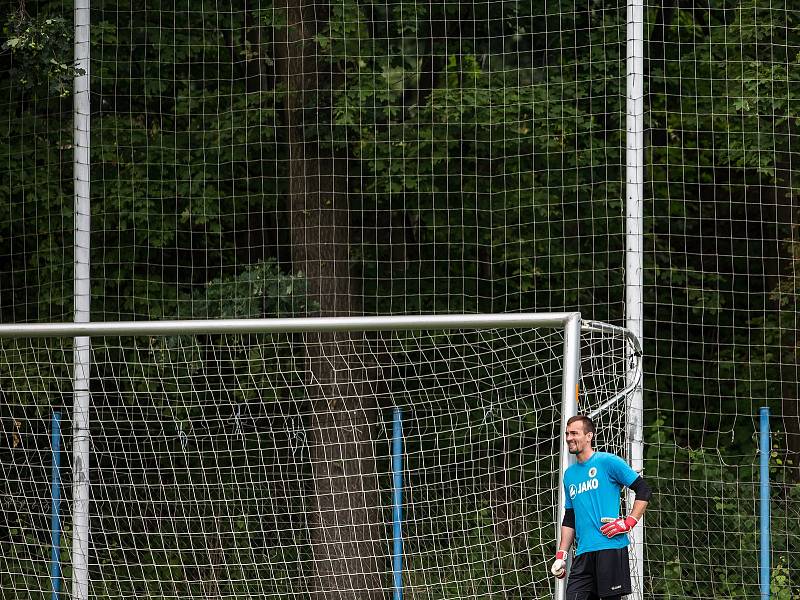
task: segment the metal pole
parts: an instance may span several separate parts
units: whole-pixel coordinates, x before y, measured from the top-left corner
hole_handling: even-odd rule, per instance
[[[181,335],[224,333],[283,333],[351,331],[408,330],[492,329],[497,328],[562,327],[574,313],[511,313],[507,314],[460,314],[356,317],[326,317],[304,318],[180,320],[109,322],[0,324],[0,337],[15,338],[89,336]]]
[[[403,568],[403,539],[402,535],[403,503],[402,493],[403,489],[403,446],[402,409],[395,407],[393,413],[392,459],[391,461],[393,477],[393,600],[402,600],[403,594],[403,582],[402,578]]]
[[[75,31],[74,56],[77,71],[74,88],[74,322],[87,324],[90,319],[91,284],[90,279],[90,86],[90,0],[76,0],[74,12]],[[89,389],[91,342],[88,336],[74,337],[73,476],[73,557],[72,595],[75,600],[88,600],[89,592],[88,568],[89,560],[89,506],[90,498],[89,465],[90,458],[89,417],[90,395]]]
[[[52,415],[52,429],[51,433],[52,447],[52,462],[51,495],[52,500],[51,513],[51,566],[52,600],[59,600],[61,581],[60,546],[61,536],[60,509],[61,485],[60,470],[60,458],[61,454],[60,447],[61,427],[60,423],[61,413],[55,410]]]
[[[565,472],[576,459],[569,453],[564,433],[567,427],[567,420],[578,413],[581,320],[579,312],[569,318],[565,323],[564,354],[562,387],[560,445],[560,462],[558,488],[558,504],[556,528],[556,543],[560,544],[561,525],[564,515],[565,493],[563,483]],[[566,591],[565,580],[556,580],[555,599],[564,600]]]
[[[769,407],[761,407],[760,412],[760,596],[761,600],[769,600],[770,596],[770,489],[769,464],[771,452],[769,415]]]
[[[644,14],[643,0],[627,0],[627,45],[626,60],[627,82],[626,121],[626,326],[640,341],[643,336],[643,256],[644,168]],[[629,381],[634,387],[628,405],[628,457],[632,467],[638,474],[643,471],[643,389],[642,380],[637,374],[629,373]],[[644,520],[633,530],[631,575],[634,583],[631,598],[639,600],[643,599],[644,563],[643,543],[645,524]]]

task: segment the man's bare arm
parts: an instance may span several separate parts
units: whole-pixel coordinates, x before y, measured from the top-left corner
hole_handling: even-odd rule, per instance
[[[574,528],[562,525],[561,528],[561,535],[559,547],[559,551],[568,551],[572,544],[574,540],[575,536],[575,530]]]

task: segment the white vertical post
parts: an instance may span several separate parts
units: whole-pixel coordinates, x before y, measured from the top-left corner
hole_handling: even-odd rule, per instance
[[[563,376],[562,383],[560,457],[558,504],[556,528],[556,543],[560,544],[561,525],[564,515],[565,494],[563,483],[565,472],[575,459],[569,452],[564,433],[567,427],[567,422],[572,416],[577,415],[579,387],[580,351],[581,315],[577,313],[566,318],[564,329],[565,333],[564,344]],[[566,591],[565,580],[556,580],[555,599],[564,600]]]
[[[77,71],[74,84],[74,319],[77,324],[90,322],[91,281],[90,276],[90,107],[89,87],[90,67],[90,0],[76,0],[74,11],[75,40],[74,45],[74,58]],[[73,460],[73,506],[72,597],[76,600],[89,600],[88,566],[89,562],[89,514],[90,492],[89,472],[90,448],[89,426],[91,350],[90,336],[74,337]]]
[[[644,150],[644,12],[642,0],[627,0],[627,54],[626,155],[626,327],[642,342],[643,330],[643,248]],[[641,473],[643,468],[643,388],[640,378],[628,400],[628,457],[634,470]],[[641,600],[643,596],[643,561],[644,521],[633,530],[633,542],[631,550],[631,571],[634,592],[630,598]]]

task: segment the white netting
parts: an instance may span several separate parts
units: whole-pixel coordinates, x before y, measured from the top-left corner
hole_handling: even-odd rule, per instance
[[[619,1],[335,0],[197,0],[193,2],[91,0],[91,149],[85,179],[91,179],[92,223],[89,241],[73,239],[73,14],[72,0],[15,0],[1,10],[0,87],[0,319],[5,323],[68,321],[73,318],[73,246],[91,248],[92,320],[579,310],[585,318],[625,323],[626,4]],[[772,409],[773,593],[796,595],[800,570],[791,557],[800,553],[800,423],[797,296],[800,289],[797,122],[800,117],[800,13],[787,0],[711,0],[703,3],[663,2],[644,5],[644,385],[644,473],[656,492],[646,517],[645,598],[735,598],[755,596],[758,588],[758,408]],[[6,415],[7,452],[14,447],[16,420]]]

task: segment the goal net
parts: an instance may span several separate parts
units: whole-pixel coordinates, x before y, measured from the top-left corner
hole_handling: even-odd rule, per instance
[[[73,579],[86,576],[92,598],[389,598],[553,597],[554,580],[549,574],[559,516],[560,454],[564,397],[565,371],[580,372],[578,406],[565,409],[596,415],[600,449],[626,454],[626,392],[639,368],[637,348],[623,330],[582,328],[580,364],[566,364],[564,327],[524,327],[475,327],[342,331],[159,334],[142,327],[137,335],[93,337],[91,354],[89,554],[85,574],[73,573],[73,475],[72,338],[0,338],[0,383],[5,439],[0,455],[0,584],[10,598],[42,598],[61,577],[63,597],[73,597]],[[61,504],[57,525],[51,511],[59,480],[54,475],[53,411],[62,413]]]

